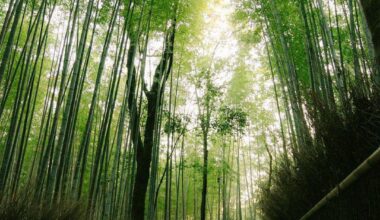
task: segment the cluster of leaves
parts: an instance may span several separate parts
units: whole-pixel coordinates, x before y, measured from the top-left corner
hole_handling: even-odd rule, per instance
[[[165,134],[174,133],[182,133],[186,131],[186,127],[190,120],[187,116],[181,115],[170,115],[169,112],[165,111],[164,114],[164,115],[166,119],[163,129]]]
[[[238,133],[243,133],[245,128],[247,125],[247,113],[242,109],[238,107],[222,106],[219,110],[217,120],[213,123],[213,127],[217,130],[217,132],[223,135],[227,134]]]

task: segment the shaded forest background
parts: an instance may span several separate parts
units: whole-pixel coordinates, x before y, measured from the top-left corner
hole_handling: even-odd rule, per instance
[[[0,219],[293,219],[299,219],[325,195],[379,147],[380,71],[380,2],[375,0],[137,0],[0,0]],[[315,219],[377,219],[380,205],[378,164],[374,169],[348,192],[316,214]]]

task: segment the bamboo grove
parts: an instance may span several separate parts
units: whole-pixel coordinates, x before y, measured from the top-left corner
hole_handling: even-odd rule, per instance
[[[269,0],[259,2],[245,1],[240,6],[239,18],[260,24],[257,28],[262,30],[263,42],[266,51],[269,70],[273,75],[273,80],[278,111],[284,113],[283,117],[279,114],[284,156],[278,159],[275,166],[270,169],[268,183],[262,187],[261,200],[263,215],[270,219],[299,219],[373,152],[377,149],[380,141],[379,136],[375,131],[379,127],[378,112],[379,73],[378,26],[379,20],[373,17],[379,10],[379,3],[375,1],[324,1],[320,0],[280,1]],[[367,213],[378,208],[378,199],[364,198],[360,196],[366,189],[364,181],[360,188],[351,189],[350,196],[341,205],[335,204],[343,201],[329,201],[335,207],[341,207],[341,210],[330,210],[320,215],[316,214],[315,219],[377,219],[379,212]],[[379,178],[372,176],[371,181],[379,183]],[[376,205],[368,205],[367,201]]]
[[[0,219],[221,219],[299,219],[329,191],[379,147],[380,138],[376,131],[380,128],[379,108],[380,54],[379,2],[375,0],[106,0],[0,0]],[[352,210],[367,210],[362,219],[371,219],[377,216],[359,202]],[[339,219],[340,210],[333,210],[326,215],[315,216],[324,219]],[[380,197],[369,201],[379,207]],[[380,184],[378,174],[370,180]]]

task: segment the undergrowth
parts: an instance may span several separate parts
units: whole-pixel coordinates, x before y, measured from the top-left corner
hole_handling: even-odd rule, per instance
[[[338,110],[328,110],[323,106],[314,104],[313,110],[309,109],[312,126],[315,132],[308,142],[308,146],[297,146],[297,149],[293,153],[294,162],[290,165],[284,160],[278,161],[277,165],[274,169],[271,188],[262,187],[260,201],[261,208],[265,218],[270,219],[293,220],[301,217],[380,146],[380,136],[377,134],[380,129],[380,102],[378,97],[364,98],[357,95],[353,95],[352,107],[350,111],[344,113]],[[360,207],[345,207],[349,209],[355,208],[360,209]],[[376,180],[380,185],[380,177]]]

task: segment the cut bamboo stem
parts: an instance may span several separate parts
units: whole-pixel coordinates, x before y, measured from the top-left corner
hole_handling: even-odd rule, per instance
[[[380,160],[380,148],[379,148],[362,163],[331,191],[324,197],[311,209],[302,217],[301,216],[300,220],[305,220],[310,218],[311,217],[331,200],[336,197],[340,195],[339,194],[345,190],[358,180],[359,178],[365,174],[375,166]]]

